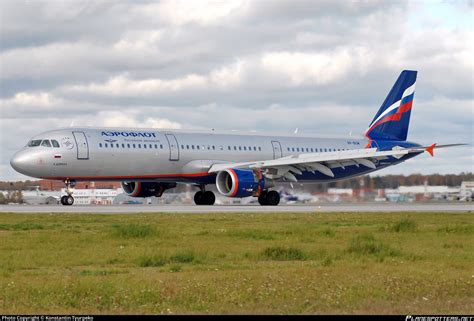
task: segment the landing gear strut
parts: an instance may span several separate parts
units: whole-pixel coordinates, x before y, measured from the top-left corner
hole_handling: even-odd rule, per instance
[[[66,186],[66,191],[67,195],[62,196],[60,200],[62,205],[64,205],[68,206],[73,205],[74,201],[74,199],[72,195],[73,193],[73,189],[77,183],[73,180],[66,179],[64,182]]]
[[[280,196],[278,192],[276,191],[263,191],[258,198],[258,201],[260,205],[265,206],[269,205],[271,206],[275,206],[279,204],[280,200]]]
[[[195,193],[194,200],[195,204],[198,205],[214,205],[215,201],[215,196],[213,192],[211,191],[206,191],[205,189],[205,185],[200,185],[201,190]]]

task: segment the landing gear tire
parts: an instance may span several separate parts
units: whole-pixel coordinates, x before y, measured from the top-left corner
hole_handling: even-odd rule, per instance
[[[73,180],[66,179],[64,182],[66,186],[66,191],[67,195],[62,196],[60,200],[61,204],[64,205],[69,206],[74,204],[74,199],[72,195],[73,191],[74,186],[75,188],[76,182],[77,181]]]
[[[215,196],[213,192],[209,191],[201,192],[203,191],[197,191],[194,197],[194,201],[196,205],[214,205],[215,201]]]
[[[201,198],[202,200],[203,192],[201,191],[199,191],[195,193],[194,198],[194,203],[197,205],[202,205],[201,202]]]
[[[69,205],[73,205],[74,203],[74,198],[70,195],[68,196],[67,196],[66,200],[66,204]]]
[[[266,192],[262,192],[258,198],[258,201],[260,205],[265,206],[269,205],[270,206],[275,206],[279,204],[280,200],[280,196],[278,192],[276,191],[270,191]]]
[[[215,201],[215,196],[213,192],[211,191],[207,191],[203,193],[202,200],[203,200],[205,205],[214,205]]]
[[[69,206],[74,204],[74,198],[70,195],[65,195],[63,196],[62,196],[60,201],[62,205],[64,205]]]
[[[276,206],[279,204],[280,200],[280,196],[278,192],[274,191],[269,191],[266,196],[266,200],[268,205],[272,206]]]
[[[263,192],[259,195],[258,200],[259,204],[263,206],[268,205],[266,200],[267,192],[265,191]]]

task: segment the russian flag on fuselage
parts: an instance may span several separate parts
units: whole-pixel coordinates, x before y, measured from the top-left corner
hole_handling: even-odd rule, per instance
[[[407,137],[411,110],[413,102],[417,72],[418,71],[403,70],[395,84],[369,126],[365,134],[370,140],[398,140],[405,141]]]

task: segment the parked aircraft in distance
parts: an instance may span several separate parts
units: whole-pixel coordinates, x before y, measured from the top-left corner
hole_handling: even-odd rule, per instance
[[[32,138],[11,160],[11,166],[18,172],[32,177],[65,181],[67,194],[60,199],[63,205],[74,204],[73,189],[77,181],[120,180],[125,192],[134,197],[160,197],[164,191],[181,183],[194,185],[199,188],[194,197],[195,205],[213,205],[215,201],[214,192],[205,189],[208,184],[216,184],[219,193],[228,197],[257,197],[260,205],[279,205],[280,194],[271,188],[280,182],[329,182],[367,174],[402,162],[426,151],[432,155],[434,148],[453,146],[461,144],[423,146],[406,140],[414,95],[417,72],[405,70],[401,74],[366,131],[363,139],[320,138],[300,135],[291,136],[211,131],[205,132],[197,131],[117,128],[70,128],[47,131]]]

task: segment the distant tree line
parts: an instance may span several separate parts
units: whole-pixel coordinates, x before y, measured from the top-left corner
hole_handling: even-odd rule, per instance
[[[437,174],[426,175],[418,174],[412,174],[407,176],[403,175],[370,176],[364,176],[351,179],[334,182],[326,184],[322,184],[319,188],[323,191],[328,188],[351,188],[355,189],[364,188],[373,189],[390,188],[395,189],[401,186],[407,186],[424,185],[426,181],[428,185],[444,185],[452,187],[460,186],[463,181],[474,181],[474,173],[465,173],[463,172],[459,174],[449,174],[445,175]]]
[[[0,191],[29,190],[33,189],[38,186],[39,186],[39,181],[35,181],[28,180],[24,181],[18,181],[12,182],[4,181],[0,181]]]

